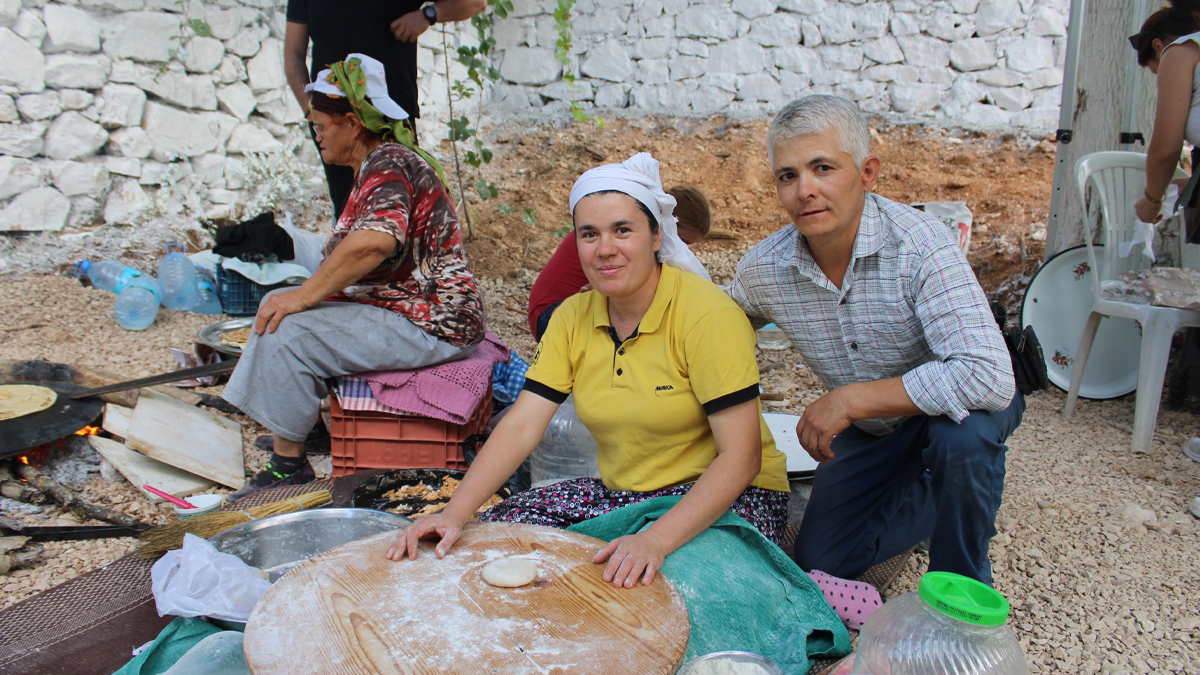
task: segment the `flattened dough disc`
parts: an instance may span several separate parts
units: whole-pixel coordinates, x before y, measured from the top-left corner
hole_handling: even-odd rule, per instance
[[[0,420],[9,420],[39,412],[53,406],[57,399],[57,393],[49,388],[35,385],[19,384],[0,385]]]
[[[485,566],[482,571],[482,579],[490,585],[497,587],[513,588],[527,585],[531,583],[537,578],[539,569],[537,563],[531,559],[516,557],[509,557],[494,561]]]

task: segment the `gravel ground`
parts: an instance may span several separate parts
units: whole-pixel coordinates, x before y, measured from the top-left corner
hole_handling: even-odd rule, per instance
[[[1200,494],[1200,467],[1182,454],[1184,440],[1199,433],[1193,412],[1162,410],[1151,453],[1133,456],[1128,450],[1134,398],[1081,402],[1074,417],[1064,420],[1059,413],[1065,394],[1056,390],[1031,396],[1023,423],[1009,442],[1008,479],[992,553],[996,586],[1014,606],[1010,624],[1017,633],[1036,673],[1200,673],[1200,545],[1197,521],[1185,511],[1189,501]],[[130,377],[149,375],[174,367],[168,347],[190,349],[192,335],[211,318],[162,310],[155,325],[140,334],[122,331],[111,318],[112,295],[83,287],[67,277],[23,276],[0,282],[0,358],[45,358],[49,360],[106,369]],[[118,558],[130,549],[131,539],[47,544],[39,565],[0,578],[0,608]],[[535,346],[526,326],[525,307],[534,272],[520,270],[506,277],[480,280],[488,303],[489,328],[528,360]],[[758,354],[764,392],[783,395],[784,400],[765,402],[768,410],[797,414],[823,392],[818,380],[791,349]],[[129,484],[96,476],[83,481],[81,490],[94,501],[153,522],[165,518],[170,509],[143,501]],[[77,520],[53,507],[30,513],[7,501],[0,506],[10,516],[37,524],[69,524]],[[727,279],[741,251],[733,250],[701,254],[717,280]],[[917,553],[888,595],[913,591],[928,560]],[[250,449],[252,438],[263,430],[245,417],[230,416],[243,424],[248,469],[255,469],[266,457]]]

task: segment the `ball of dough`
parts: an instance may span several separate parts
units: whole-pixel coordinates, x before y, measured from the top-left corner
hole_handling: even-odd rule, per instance
[[[482,575],[484,581],[493,586],[500,587],[518,587],[526,585],[532,582],[537,578],[539,569],[536,562],[526,558],[510,557],[493,561],[483,568]]]

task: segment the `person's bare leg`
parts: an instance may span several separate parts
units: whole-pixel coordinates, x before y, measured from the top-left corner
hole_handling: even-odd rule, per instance
[[[275,433],[273,451],[277,454],[283,457],[296,458],[303,456],[305,451],[304,442],[299,442],[287,440],[276,434]]]

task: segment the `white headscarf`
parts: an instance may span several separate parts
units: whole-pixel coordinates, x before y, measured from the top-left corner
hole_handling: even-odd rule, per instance
[[[658,222],[663,235],[659,254],[662,262],[711,280],[710,275],[684,242],[678,237],[677,220],[673,213],[676,203],[675,198],[663,191],[659,175],[660,163],[647,153],[638,153],[623,163],[600,166],[587,171],[578,178],[571,191],[569,202],[572,215],[577,204],[582,198],[594,193],[612,190],[621,192],[635,199],[648,208]]]

